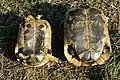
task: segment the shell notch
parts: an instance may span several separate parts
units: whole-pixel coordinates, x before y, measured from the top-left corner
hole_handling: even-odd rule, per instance
[[[51,30],[51,27],[49,23],[45,20],[41,19],[41,15],[38,15],[38,17],[36,17],[36,19],[31,15],[27,15],[29,16],[25,18],[25,23],[22,25],[21,23],[19,29],[18,37],[15,49],[15,53],[17,60],[23,63],[23,64],[35,67],[38,67],[44,65],[49,62],[57,62],[57,64],[59,60],[56,57],[52,56],[51,43],[51,37],[52,39],[51,34],[52,34]]]
[[[110,55],[112,52],[110,41],[108,29],[108,19],[103,13],[100,9],[94,8],[74,8],[67,11],[66,16],[64,22],[64,52],[65,56],[70,63],[72,63],[77,66],[88,66],[101,65],[105,63],[105,61],[109,59]]]

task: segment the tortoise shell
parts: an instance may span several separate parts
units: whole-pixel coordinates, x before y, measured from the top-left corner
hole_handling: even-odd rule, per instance
[[[100,65],[104,63],[105,63],[105,61],[109,59],[111,52],[112,52],[111,47],[109,35],[108,28],[108,19],[103,13],[100,9],[94,8],[74,8],[67,11],[64,23],[64,52],[65,56],[70,63],[72,63],[77,66],[89,66]]]
[[[24,24],[20,24],[18,36],[18,38],[15,50],[15,54],[17,58],[18,61],[20,61],[26,65],[27,64],[33,66],[41,66],[49,62],[50,61],[56,61],[57,63],[58,59],[52,56],[51,45],[51,36],[52,32],[51,31],[51,27],[50,25],[46,20],[40,19],[41,17],[42,16],[38,15],[37,19],[34,19],[34,17],[30,15],[25,19],[25,23]]]

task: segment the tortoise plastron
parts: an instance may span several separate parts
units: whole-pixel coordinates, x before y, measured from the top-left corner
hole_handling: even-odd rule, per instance
[[[37,19],[34,19],[34,17],[30,15],[25,19],[25,23],[24,24],[20,24],[18,36],[17,43],[15,49],[15,53],[17,60],[21,62],[26,65],[35,66],[37,66],[38,67],[43,65],[49,62],[58,62],[58,59],[56,57],[52,56],[51,44],[51,40],[52,36],[51,37],[52,32],[51,31],[51,27],[49,23],[45,20],[41,19],[41,16],[38,16]]]
[[[108,60],[112,51],[111,48],[110,40],[109,36],[108,27],[108,19],[103,13],[100,9],[94,8],[86,8],[88,9],[82,8],[76,8],[72,9],[69,9],[71,10],[67,11],[64,23],[64,52],[65,56],[70,63],[72,63],[77,66],[91,66],[104,64],[106,60]]]

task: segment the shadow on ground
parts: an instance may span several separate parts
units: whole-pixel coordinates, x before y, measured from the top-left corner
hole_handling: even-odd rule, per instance
[[[0,38],[1,42],[0,43],[0,47],[1,47],[3,51],[5,56],[10,59],[13,60],[15,60],[14,50],[17,39],[18,28],[20,23],[22,19],[21,17],[17,16],[18,14],[11,12],[6,13],[8,14],[4,14],[0,13]]]

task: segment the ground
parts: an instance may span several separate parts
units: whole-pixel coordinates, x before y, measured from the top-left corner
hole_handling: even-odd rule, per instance
[[[118,0],[67,0],[0,0],[0,80],[119,80],[120,78],[120,28],[120,1]],[[64,44],[63,39],[63,23],[66,11],[72,7],[78,7],[84,4],[84,3],[88,4],[91,7],[96,7],[103,10],[104,14],[109,18],[109,29],[110,37],[112,48],[112,54],[110,58],[104,65],[91,67],[76,67],[73,65],[67,62],[64,56],[63,51]],[[47,20],[50,24],[52,29],[52,38],[53,44],[52,42],[53,55],[64,61],[61,64],[50,67],[45,66],[36,68],[24,66],[18,62],[17,62],[14,54],[14,50],[16,42],[18,31],[19,24],[24,21],[24,17],[29,14],[31,14],[34,16],[41,15],[42,13],[43,17],[42,18]]]

